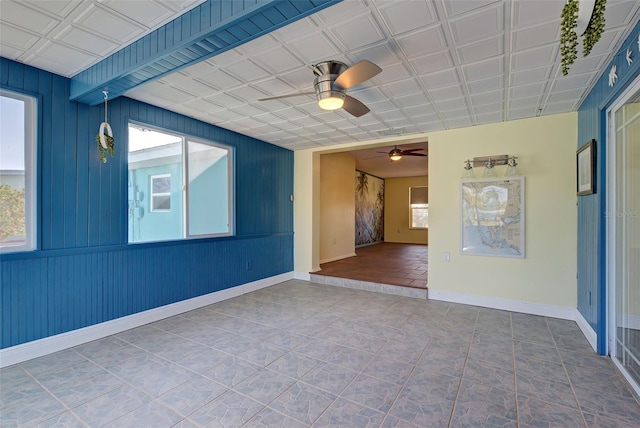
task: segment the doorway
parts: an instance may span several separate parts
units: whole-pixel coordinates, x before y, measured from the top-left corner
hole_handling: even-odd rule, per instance
[[[614,362],[633,386],[640,394],[640,147],[640,79],[637,79],[611,108],[608,113],[609,133],[607,152],[608,156],[608,196],[606,216],[608,237],[607,242],[608,278],[607,285],[609,297],[609,352]]]

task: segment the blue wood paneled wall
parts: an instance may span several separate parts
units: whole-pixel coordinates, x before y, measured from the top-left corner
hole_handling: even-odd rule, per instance
[[[0,341],[3,348],[83,327],[293,270],[293,210],[290,196],[293,192],[293,153],[285,149],[152,106],[122,97],[109,102],[109,118],[116,140],[116,155],[105,164],[99,162],[94,138],[104,117],[104,107],[92,107],[69,100],[70,80],[62,77],[0,57],[0,87],[38,96],[40,122],[38,135],[39,175],[38,252],[3,255],[0,261]],[[133,120],[219,142],[235,148],[236,236],[177,242],[127,245],[127,120]]]
[[[607,153],[606,110],[640,73],[640,47],[638,42],[640,35],[640,23],[636,23],[634,28],[601,77],[580,106],[578,113],[578,148],[592,139],[597,139],[597,178],[595,194],[578,197],[578,297],[578,309],[598,335],[598,353],[606,354],[606,318],[607,314],[606,283],[606,217],[605,219],[607,178],[606,157]],[[613,87],[609,87],[609,71],[614,64],[616,68],[617,80]],[[626,64],[626,49],[632,50],[634,62],[630,65]]]

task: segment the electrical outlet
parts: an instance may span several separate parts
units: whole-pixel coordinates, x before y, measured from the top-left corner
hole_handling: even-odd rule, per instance
[[[448,252],[443,252],[442,255],[442,261],[445,262],[449,263],[450,261],[450,253]]]

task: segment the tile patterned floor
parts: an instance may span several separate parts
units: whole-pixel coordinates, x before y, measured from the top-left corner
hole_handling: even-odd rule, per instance
[[[475,307],[395,296],[293,280],[106,338],[0,370],[0,426],[131,427],[381,427],[546,426],[569,427],[638,427],[640,406],[608,359],[594,354],[574,322]]]
[[[356,256],[332,262],[321,264],[321,271],[314,272],[315,275],[344,278],[376,283],[388,284],[421,289],[427,289],[428,245],[422,245],[388,243],[378,244],[362,247],[356,249]]]

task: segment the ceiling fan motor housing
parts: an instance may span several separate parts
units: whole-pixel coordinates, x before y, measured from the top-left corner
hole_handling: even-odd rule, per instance
[[[338,98],[344,100],[346,94],[344,89],[334,83],[335,81],[340,74],[347,70],[348,66],[342,62],[334,61],[325,61],[314,66],[313,71],[316,76],[314,83],[315,90],[318,101],[329,98]]]

